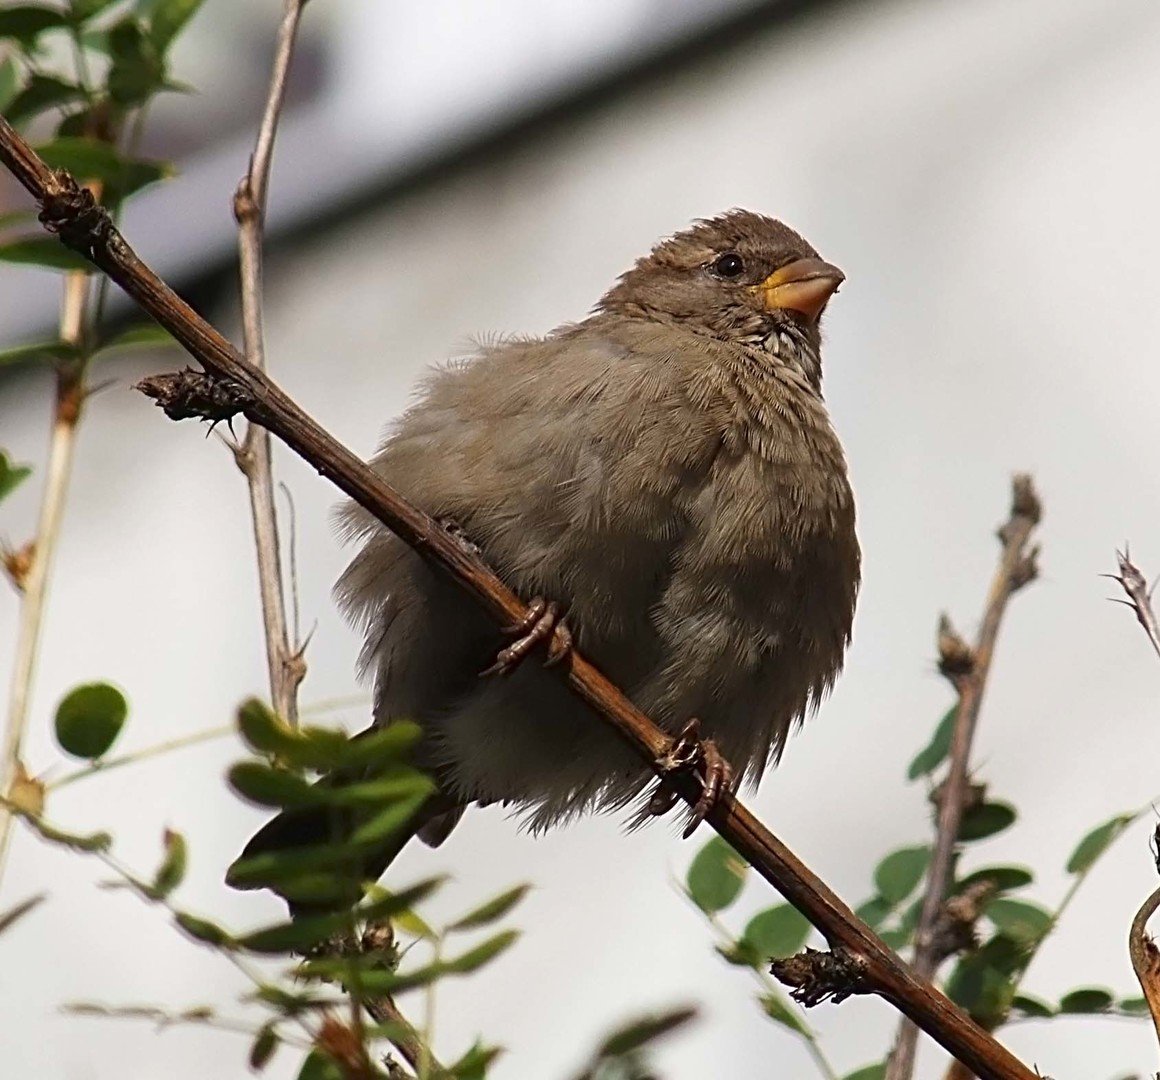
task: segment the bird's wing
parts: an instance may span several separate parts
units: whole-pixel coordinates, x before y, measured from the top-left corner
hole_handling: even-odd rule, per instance
[[[582,647],[600,650],[603,644],[633,636],[659,595],[683,527],[682,489],[701,483],[720,444],[719,430],[711,411],[692,405],[687,395],[688,337],[610,321],[593,322],[542,341],[512,342],[486,349],[472,361],[443,368],[430,377],[417,404],[406,413],[373,464],[393,486],[437,517],[453,519],[512,587],[526,598],[537,595],[563,603]],[[356,508],[346,514],[350,526],[373,537],[339,585],[348,609],[384,630],[385,638],[406,640],[416,629],[399,609],[414,602],[416,588],[429,599],[434,576]]]

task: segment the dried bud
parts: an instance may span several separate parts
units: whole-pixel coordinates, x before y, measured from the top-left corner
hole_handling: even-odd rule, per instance
[[[867,962],[864,958],[839,947],[827,952],[806,948],[802,952],[787,958],[773,960],[770,971],[782,983],[793,988],[791,996],[800,1003],[809,1007],[831,999],[838,1004],[848,996],[871,992],[866,977]]]
[[[969,783],[966,788],[963,799],[963,814],[965,815],[984,803],[986,794],[986,783]],[[936,786],[930,793],[929,800],[936,810],[941,811],[942,802],[945,794],[946,782],[944,781]]]
[[[35,551],[35,542],[30,540],[19,548],[13,549],[5,545],[0,545],[0,562],[17,591],[23,593],[25,590],[27,578]]]
[[[1040,550],[1038,546],[1034,546],[1031,550],[1020,559],[1012,569],[1010,577],[1010,588],[1012,592],[1017,591],[1030,582],[1036,579],[1039,575],[1037,560]]]
[[[975,654],[973,649],[965,642],[952,625],[946,614],[940,616],[937,637],[937,645],[939,657],[938,667],[941,674],[953,682],[972,674],[975,666]]]
[[[378,1075],[377,1069],[372,1065],[362,1040],[356,1032],[332,1015],[324,1018],[316,1039],[316,1046],[335,1062],[345,1080],[374,1080]]]
[[[984,879],[976,882],[959,894],[951,897],[942,905],[931,935],[932,952],[939,963],[951,956],[977,946],[976,923],[982,915],[984,908],[997,891],[994,881]]]

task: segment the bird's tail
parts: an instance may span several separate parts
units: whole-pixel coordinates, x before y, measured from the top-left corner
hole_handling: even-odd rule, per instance
[[[365,883],[377,880],[412,837],[418,835],[433,846],[443,840],[462,814],[463,806],[437,788],[406,822],[373,844],[351,845],[351,836],[367,816],[330,805],[287,808],[264,825],[251,839],[227,871],[225,882],[236,889],[271,888],[286,900],[292,916],[327,914],[359,902]],[[328,866],[324,872],[294,874],[294,867],[302,857],[312,861],[329,846],[337,853],[349,849],[349,856]],[[270,856],[282,857],[265,876],[259,868],[271,864]],[[291,872],[283,877],[275,865],[279,861]],[[342,779],[326,778],[320,784],[342,783]],[[328,861],[323,853],[318,860],[325,866]]]

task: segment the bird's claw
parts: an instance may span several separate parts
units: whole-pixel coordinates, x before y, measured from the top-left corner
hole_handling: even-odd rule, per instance
[[[481,673],[481,677],[510,674],[536,646],[547,641],[547,658],[544,666],[553,666],[565,660],[573,649],[573,638],[570,630],[562,618],[559,604],[537,596],[531,601],[525,614],[517,623],[505,629],[505,633],[516,636],[516,640],[499,652],[494,663]]]
[[[656,816],[668,812],[678,800],[677,792],[667,779],[677,774],[692,771],[701,779],[702,791],[681,836],[688,839],[710,812],[719,804],[726,793],[732,794],[736,784],[736,777],[732,766],[721,754],[714,740],[702,739],[699,719],[692,718],[657,761],[657,769],[661,778],[646,808],[648,815]]]

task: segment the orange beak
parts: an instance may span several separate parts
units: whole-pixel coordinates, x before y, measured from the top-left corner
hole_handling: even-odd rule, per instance
[[[783,266],[753,288],[761,295],[763,306],[768,310],[778,309],[795,311],[816,322],[830,298],[844,281],[845,275],[836,267],[817,258],[802,258]]]

